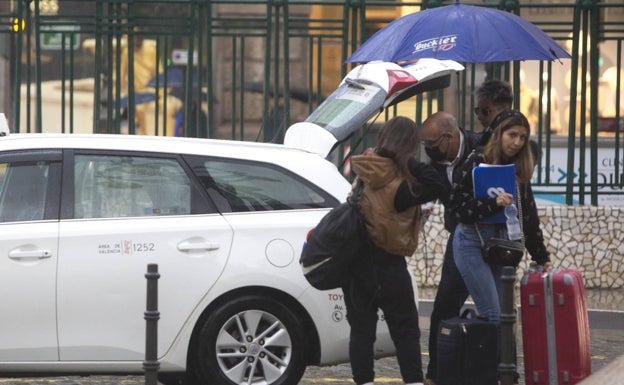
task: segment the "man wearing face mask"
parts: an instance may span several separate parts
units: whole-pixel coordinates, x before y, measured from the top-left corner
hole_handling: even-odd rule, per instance
[[[424,121],[420,128],[420,137],[426,153],[431,160],[432,166],[442,175],[443,179],[448,185],[449,191],[455,181],[461,177],[461,166],[468,155],[479,143],[481,139],[481,134],[473,132],[467,132],[460,128],[456,119],[453,115],[447,112],[442,111],[433,114]],[[429,352],[429,362],[426,376],[425,385],[435,385],[437,374],[437,331],[441,320],[457,316],[468,296],[468,291],[454,261],[452,246],[453,233],[457,223],[448,207],[448,196],[441,200],[445,210],[444,215],[444,222],[445,228],[450,234],[445,249],[441,277],[436,294],[430,320],[430,330],[428,346]]]

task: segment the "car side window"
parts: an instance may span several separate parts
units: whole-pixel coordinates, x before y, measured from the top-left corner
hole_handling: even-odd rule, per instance
[[[192,166],[194,172],[198,177],[211,198],[222,212],[237,212],[298,209],[328,207],[334,207],[337,203],[336,199],[308,181],[289,171],[269,163],[243,161],[231,159],[189,156],[185,158]]]
[[[191,214],[191,182],[181,165],[174,159],[120,155],[87,155],[78,154],[75,156],[74,177],[75,195],[74,218],[102,218],[183,215]]]
[[[32,221],[43,220],[47,193],[49,170],[49,164],[42,161],[39,162],[0,163],[0,222]]]

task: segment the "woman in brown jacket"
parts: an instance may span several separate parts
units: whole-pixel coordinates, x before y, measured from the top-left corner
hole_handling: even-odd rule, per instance
[[[410,274],[404,257],[411,257],[416,249],[420,217],[419,208],[421,204],[437,199],[447,190],[440,176],[433,167],[417,160],[415,156],[420,144],[417,132],[417,126],[410,118],[396,117],[384,124],[379,133],[376,147],[350,159],[352,167],[364,186],[358,202],[371,240],[362,259],[362,266],[368,266],[372,274],[355,274],[348,284],[343,287],[347,312],[347,318],[351,328],[349,349],[353,376],[356,385],[372,384],[374,380],[374,347],[378,309],[382,310],[395,346],[397,358],[403,379],[406,384],[422,384],[423,380],[418,315]]]

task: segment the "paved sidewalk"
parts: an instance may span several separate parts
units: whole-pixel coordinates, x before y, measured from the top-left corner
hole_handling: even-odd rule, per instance
[[[602,368],[591,376],[579,383],[579,385],[622,385],[624,382],[624,354],[619,357],[606,366]]]
[[[589,311],[592,375],[582,385],[624,385],[624,289],[616,290],[586,290]],[[137,385],[144,384],[144,376],[91,376],[87,377],[71,376],[54,378],[26,378],[0,379],[0,385]],[[346,364],[329,367],[309,367],[299,385],[352,385],[350,365]],[[429,319],[436,288],[422,288],[419,290],[420,306],[421,345],[423,352],[423,366],[425,369],[429,359],[427,345],[429,330]],[[391,357],[376,361],[376,372],[378,376],[374,385],[403,385],[395,358]],[[517,332],[518,348],[518,370],[521,375],[520,385],[525,385],[521,331],[521,326]]]
[[[624,355],[624,289],[616,291],[602,291],[587,290],[589,313],[592,373],[598,372],[602,369],[614,371],[610,365],[616,365],[616,360],[624,361],[620,357]],[[343,385],[353,385],[349,364],[343,364],[327,368],[309,367],[299,385],[318,385],[322,384]],[[425,371],[429,360],[427,344],[429,333],[429,316],[432,309],[435,288],[421,288],[419,293],[420,301],[419,311],[420,315],[421,339],[421,346],[423,353],[423,367]],[[375,368],[377,377],[374,385],[403,385],[395,358],[391,357],[376,361]],[[524,374],[521,324],[516,333],[518,348],[518,371],[520,375],[519,385],[525,385]],[[603,385],[624,385],[624,362],[617,366],[623,370],[615,373],[621,377]],[[599,383],[591,382],[586,385],[593,385]]]
[[[615,365],[615,361],[624,354],[624,289],[617,290],[586,290],[589,312],[592,373],[596,373],[605,368],[612,371],[610,364]],[[350,366],[345,364],[325,368],[309,367],[299,385],[318,385],[322,384],[343,385],[352,385]],[[429,360],[427,343],[429,334],[429,316],[431,312],[436,288],[428,287],[419,289],[420,306],[419,306],[421,335],[421,346],[423,353],[423,367],[425,371]],[[376,361],[375,368],[377,377],[374,385],[403,385],[395,358],[391,357]],[[518,371],[521,376],[518,385],[525,385],[524,374],[522,340],[522,329],[520,324],[516,335],[518,347]],[[604,385],[624,385],[624,362],[617,368],[623,368],[622,372],[617,372],[620,378]],[[515,290],[518,295],[520,290]],[[515,303],[520,303],[518,298]],[[598,383],[587,383],[593,385]]]
[[[590,328],[590,336],[592,373],[595,373],[619,360],[617,367],[623,369],[619,373],[620,378],[615,382],[608,382],[619,385],[624,385],[624,359],[620,359],[624,354],[624,288],[618,289],[586,289],[586,293]],[[421,317],[420,325],[423,332],[423,337],[420,341],[427,341],[428,335],[429,317],[433,304],[436,287],[419,288],[420,305],[419,309]],[[519,324],[516,335],[518,348],[518,370],[521,375],[520,385],[524,385],[524,377],[522,338],[522,328]],[[519,298],[516,298],[516,305],[519,305]],[[423,360],[428,360],[428,356],[424,356]],[[519,290],[515,290],[516,294],[519,295]],[[426,348],[426,342],[422,347]],[[610,367],[611,372],[615,371]]]

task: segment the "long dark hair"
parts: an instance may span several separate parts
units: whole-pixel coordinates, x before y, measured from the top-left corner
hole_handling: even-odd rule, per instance
[[[411,188],[417,181],[412,176],[408,166],[408,161],[416,155],[419,145],[418,126],[414,121],[406,117],[398,116],[386,122],[382,127],[378,135],[375,151],[379,155],[393,159],[401,176],[407,180]]]
[[[520,112],[516,110],[509,110],[501,112],[494,120],[492,127],[494,129],[490,138],[484,148],[484,158],[486,163],[495,164],[503,164],[501,145],[502,135],[504,131],[514,126],[522,126],[527,130],[527,134],[530,135],[530,126],[526,117]],[[532,176],[534,167],[534,161],[528,137],[521,149],[511,161],[515,164],[517,178],[521,183],[525,183],[529,182]]]

